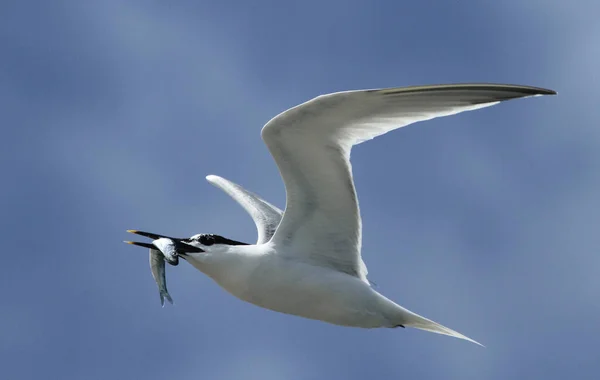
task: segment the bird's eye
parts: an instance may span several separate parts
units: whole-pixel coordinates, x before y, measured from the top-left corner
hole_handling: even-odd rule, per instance
[[[199,242],[204,245],[206,246],[210,246],[214,244],[215,242],[214,236],[211,234],[204,234],[199,237]]]

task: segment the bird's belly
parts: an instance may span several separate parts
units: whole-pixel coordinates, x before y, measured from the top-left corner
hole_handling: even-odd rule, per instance
[[[389,327],[393,325],[386,317],[390,301],[375,291],[366,283],[355,277],[329,269],[278,258],[260,264],[247,279],[244,285],[228,289],[227,284],[220,284],[229,292],[241,299],[261,307],[280,312],[323,321],[339,325],[370,328],[375,327]]]

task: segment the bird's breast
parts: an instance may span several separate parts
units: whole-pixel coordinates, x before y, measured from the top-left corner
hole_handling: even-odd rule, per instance
[[[368,327],[377,327],[387,323],[380,310],[380,295],[367,284],[355,277],[328,269],[275,256],[263,258],[245,278],[243,282],[224,279],[215,279],[220,285],[232,294],[243,300],[261,307],[280,312],[328,322],[340,325]]]

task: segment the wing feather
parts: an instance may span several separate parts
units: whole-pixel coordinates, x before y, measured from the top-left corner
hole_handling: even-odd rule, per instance
[[[270,240],[281,220],[283,212],[280,209],[264,200],[261,197],[226,179],[215,175],[210,175],[205,178],[211,183],[222,190],[239,203],[252,218],[256,226],[258,234],[258,239],[257,244],[263,244]]]
[[[350,154],[352,146],[399,128],[413,123],[490,106],[506,100],[532,96],[556,94],[550,90],[525,86],[489,84],[459,84],[455,85],[440,85],[341,92],[320,96],[281,113],[268,122],[262,130],[262,137],[277,164],[286,188],[286,207],[283,218],[271,240],[273,244],[285,246],[281,251],[297,259],[333,268],[366,280],[367,271],[361,256],[361,221],[357,197],[353,181]]]

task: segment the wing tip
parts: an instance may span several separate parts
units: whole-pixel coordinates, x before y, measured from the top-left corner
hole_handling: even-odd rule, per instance
[[[551,90],[552,89],[538,88],[532,88],[532,91],[537,91],[530,96],[532,96],[536,97],[541,96],[548,96],[548,95],[552,96],[554,95],[558,95],[557,91]]]
[[[386,95],[404,94],[418,92],[424,92],[446,90],[470,89],[477,90],[501,90],[512,91],[523,94],[518,97],[527,96],[557,95],[557,92],[553,90],[544,88],[531,86],[510,84],[490,83],[481,83],[464,83],[446,84],[424,85],[385,88],[368,90],[365,92],[374,92]]]
[[[222,178],[216,175],[210,174],[205,177],[206,180],[211,183],[214,183],[220,180]]]
[[[553,90],[547,89],[539,89],[541,90],[540,93],[535,94],[534,96],[544,96],[549,95],[553,96],[554,95],[558,95],[558,92]]]

